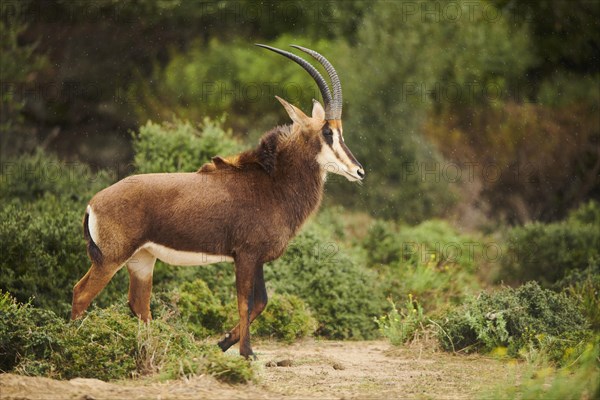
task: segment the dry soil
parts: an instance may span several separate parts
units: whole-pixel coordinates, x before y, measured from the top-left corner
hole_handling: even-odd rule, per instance
[[[6,374],[0,375],[0,399],[88,400],[115,399],[133,400],[140,399],[174,400],[195,399],[358,399],[473,399],[487,387],[500,383],[514,382],[519,374],[520,365],[479,356],[456,355],[429,350],[433,347],[423,344],[397,348],[384,341],[306,341],[291,345],[263,342],[256,343],[254,347],[259,359],[256,363],[258,374],[256,382],[245,385],[230,385],[219,383],[213,377],[205,376],[166,382],[157,382],[150,378],[106,383],[100,380],[79,378],[66,381]]]

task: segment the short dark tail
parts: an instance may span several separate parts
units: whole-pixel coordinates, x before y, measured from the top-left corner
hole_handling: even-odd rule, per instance
[[[98,265],[102,265],[103,256],[102,252],[96,244],[91,237],[89,229],[89,215],[87,211],[84,218],[84,236],[87,242],[87,252],[90,258],[94,264]]]

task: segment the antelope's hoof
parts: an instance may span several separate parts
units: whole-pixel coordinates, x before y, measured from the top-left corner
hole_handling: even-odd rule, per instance
[[[228,332],[223,339],[217,343],[223,352],[227,351],[235,342],[236,341],[232,340],[232,335]]]

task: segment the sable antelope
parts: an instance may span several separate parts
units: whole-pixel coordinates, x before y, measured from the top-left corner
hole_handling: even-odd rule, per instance
[[[324,66],[332,82],[333,96],[329,90],[327,83],[314,66],[295,54],[261,44],[256,44],[297,62],[314,78],[320,90],[325,106],[313,99],[312,116],[307,116],[298,108],[277,96],[292,121],[291,125],[279,126],[264,134],[256,148],[225,158],[217,156],[194,173],[172,173],[136,175],[124,179],[96,194],[89,203],[83,221],[87,250],[93,265],[73,289],[72,320],[80,317],[95,297],[123,265],[127,265],[130,278],[128,301],[132,312],[144,321],[151,320],[150,308],[153,268],[157,258],[173,265],[200,265],[232,260],[235,264],[236,289],[240,321],[218,344],[224,352],[239,340],[241,356],[253,356],[248,327],[268,304],[262,265],[281,256],[291,239],[311,214],[317,210],[321,200],[327,172],[336,172],[351,181],[361,181],[365,171],[344,143],[342,132],[342,93],[339,79],[332,65],[320,53],[298,46],[294,47],[312,56]]]

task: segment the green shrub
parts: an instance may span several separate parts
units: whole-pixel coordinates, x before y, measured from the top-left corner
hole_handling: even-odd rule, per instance
[[[568,273],[562,280],[557,283],[557,288],[563,289],[568,295],[576,300],[580,306],[583,313],[590,323],[592,329],[596,331],[600,331],[600,260],[592,260],[588,268],[584,270],[574,270]]]
[[[58,315],[66,317],[69,313],[73,286],[84,274],[90,266],[82,231],[81,221],[84,210],[73,206],[71,202],[49,195],[31,204],[3,206],[0,210],[0,244],[1,248],[0,267],[0,289],[10,292],[21,302],[31,301],[33,305],[54,311]],[[110,304],[127,292],[127,281],[126,272],[122,271],[116,275],[108,286],[98,297],[98,304]]]
[[[224,355],[216,346],[196,342],[191,334],[176,320],[156,319],[147,324],[132,316],[126,306],[112,306],[106,309],[93,309],[82,319],[67,323],[50,311],[38,309],[28,304],[19,304],[9,294],[0,294],[0,370],[32,375],[40,375],[63,379],[78,377],[93,378],[105,380],[122,379],[136,375],[157,373],[164,378],[170,378],[193,374],[209,374],[220,380],[232,383],[245,382],[253,378],[253,371],[249,363],[241,358]],[[186,367],[193,364],[193,371]]]
[[[274,287],[276,292],[296,295],[305,301],[313,312],[319,324],[316,333],[327,338],[338,339],[352,338],[356,339],[371,338],[377,333],[373,318],[381,314],[384,308],[385,301],[375,272],[361,266],[362,262],[357,256],[339,243],[332,241],[330,236],[319,234],[319,230],[311,225],[293,240],[285,254],[278,260],[268,265],[265,271],[267,283]]]
[[[148,121],[133,137],[133,145],[135,153],[134,162],[138,173],[169,172],[191,172],[196,171],[206,162],[216,155],[227,156],[238,152],[241,148],[240,143],[233,139],[230,131],[225,131],[222,127],[223,119],[215,120],[205,118],[200,125],[196,126],[189,122],[177,121],[170,123],[159,124]]]
[[[172,300],[189,330],[199,337],[205,337],[214,334],[221,334],[224,330],[224,324],[227,318],[226,311],[220,300],[214,296],[212,292],[204,281],[198,279],[191,282],[187,282],[182,284],[179,289],[175,289],[172,294]]]
[[[236,298],[223,302],[214,295],[206,283],[202,279],[197,279],[192,282],[187,282],[172,291],[167,295],[174,306],[175,312],[190,332],[200,338],[221,333],[237,324],[239,318]],[[251,325],[253,335],[278,339],[288,342],[304,337],[313,333],[316,328],[316,322],[304,302],[296,296],[284,294],[274,294],[269,300],[267,307],[255,322]]]
[[[537,368],[532,368],[521,377],[516,384],[509,384],[503,383],[483,393],[481,398],[490,399],[529,399],[533,400],[558,399],[574,400],[585,399],[600,399],[600,366],[598,362],[600,358],[600,339],[598,336],[584,344],[582,351],[572,355],[564,367],[557,370],[547,364]]]
[[[179,288],[182,282],[189,282],[199,279],[205,282],[209,289],[219,300],[224,305],[236,301],[235,270],[233,263],[220,263],[191,268],[187,267],[171,266],[158,262],[155,271],[155,282],[160,282],[160,288],[163,290],[175,290]]]
[[[507,250],[502,260],[501,279],[513,282],[523,282],[529,280],[537,280],[545,286],[549,286],[561,279],[570,271],[580,269],[585,269],[592,260],[600,260],[600,230],[597,222],[598,205],[593,203],[573,213],[571,218],[566,221],[551,224],[533,223],[511,229],[508,234],[507,245]]]
[[[367,260],[369,266],[386,265],[399,262],[402,256],[402,245],[400,241],[394,224],[390,222],[380,220],[376,220],[369,229],[368,233],[363,242],[363,246],[367,252]]]
[[[484,244],[469,236],[460,234],[443,221],[432,220],[413,227],[405,226],[399,227],[390,222],[376,221],[371,227],[362,244],[367,254],[368,265],[380,270],[386,283],[385,292],[392,297],[403,297],[411,293],[428,312],[459,303],[464,297],[479,287],[476,277],[473,273],[476,264],[482,261],[481,252]]]
[[[374,266],[378,264],[390,264],[401,262],[405,264],[416,265],[429,262],[433,256],[437,263],[450,267],[459,267],[469,271],[473,271],[480,250],[481,244],[471,237],[459,233],[446,222],[439,220],[428,220],[414,227],[406,226],[396,227],[391,222],[377,221],[371,227],[367,236],[363,242],[363,247],[367,250],[369,265]]]
[[[30,358],[40,360],[44,360],[50,357],[53,350],[57,345],[58,337],[57,333],[64,330],[65,322],[50,311],[33,307],[29,304],[20,304],[8,293],[0,291],[0,370],[6,372],[11,370],[23,360]]]
[[[138,320],[111,310],[93,312],[85,319],[69,324],[50,311],[35,308],[28,304],[19,304],[6,293],[0,299],[0,334],[2,338],[2,370],[7,371],[15,370],[20,373],[31,375],[42,375],[65,379],[76,377],[90,377],[107,380],[128,377],[136,370],[136,359],[135,355],[137,340]]]
[[[316,328],[316,320],[313,318],[304,301],[297,296],[286,294],[274,294],[269,300],[267,307],[252,325],[253,334],[260,336],[274,338],[290,343],[296,340],[313,334]]]
[[[439,321],[440,330],[439,335],[440,343],[445,350],[464,351],[474,350],[491,351],[499,347],[506,347],[509,355],[513,356],[524,355],[531,350],[543,350],[552,361],[560,361],[568,348],[575,346],[587,335],[587,324],[578,307],[577,303],[563,294],[541,288],[536,282],[530,282],[516,289],[505,288],[493,293],[482,292],[479,296],[468,299],[463,306],[455,309],[445,318]]]
[[[51,359],[60,377],[64,379],[70,379],[75,377],[94,378],[104,380],[110,380],[131,377],[137,371],[136,356],[138,331],[142,324],[137,318],[133,317],[124,309],[120,311],[115,305],[107,309],[96,309],[90,312],[82,319],[69,324],[60,341],[60,351],[53,352]]]
[[[600,226],[600,205],[597,201],[592,200],[579,206],[579,208],[575,209],[570,212],[568,217],[568,221],[574,223],[578,223],[595,226],[597,227]]]
[[[416,338],[419,331],[423,331],[428,324],[427,319],[424,314],[422,306],[413,298],[412,294],[409,294],[408,298],[403,307],[399,310],[395,303],[390,299],[391,311],[375,320],[382,335],[387,338],[394,345],[401,345]]]
[[[114,179],[109,173],[102,171],[94,173],[87,164],[76,162],[66,162],[59,160],[57,156],[45,152],[39,148],[32,154],[24,154],[16,158],[3,161],[0,177],[0,200],[7,202],[18,200],[26,203],[52,195],[63,200],[65,205],[73,206],[75,201],[80,207],[79,212],[83,215],[86,202],[98,191],[112,183]]]

